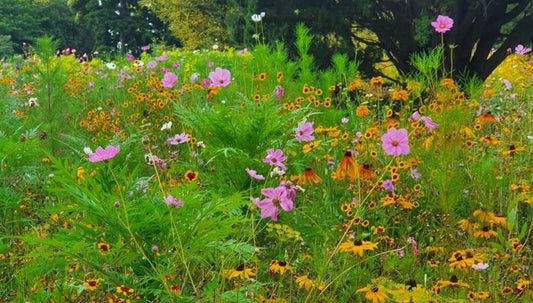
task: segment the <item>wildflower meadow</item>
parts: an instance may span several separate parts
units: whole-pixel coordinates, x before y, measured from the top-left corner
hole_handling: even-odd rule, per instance
[[[533,302],[533,226],[533,122],[533,57],[528,46],[518,45],[484,82],[475,77],[455,77],[459,72],[449,68],[445,37],[456,24],[449,16],[439,16],[425,27],[439,42],[433,50],[412,55],[410,62],[416,69],[411,73],[389,76],[362,77],[359,61],[337,52],[326,69],[316,68],[310,50],[314,37],[304,25],[297,25],[295,56],[289,54],[286,43],[257,40],[246,48],[220,46],[192,51],[150,43],[134,54],[79,53],[59,48],[49,36],[24,46],[24,56],[6,57],[0,64],[0,156],[1,164],[0,203],[0,302]],[[265,30],[256,22],[258,36]],[[267,16],[253,15],[258,23]]]

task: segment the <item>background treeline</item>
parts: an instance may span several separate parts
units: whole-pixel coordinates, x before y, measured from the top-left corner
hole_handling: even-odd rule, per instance
[[[444,36],[445,44],[454,46],[454,69],[461,74],[474,74],[484,80],[517,44],[530,44],[533,39],[533,2],[529,0],[426,0],[408,1],[386,0],[375,1],[363,0],[122,0],[1,0],[0,5],[0,57],[23,52],[23,42],[32,43],[38,36],[53,35],[58,41],[61,48],[75,48],[79,53],[96,51],[111,53],[139,53],[141,46],[153,43],[182,47],[189,49],[211,48],[215,43],[219,46],[246,47],[261,42],[283,41],[294,55],[295,27],[300,21],[310,28],[314,37],[311,49],[316,67],[327,67],[333,53],[346,53],[352,59],[357,56],[362,63],[360,70],[369,75],[379,73],[376,63],[386,61],[394,65],[400,73],[411,72],[410,55],[425,51],[441,43],[441,37],[432,30],[429,24],[439,14],[448,15],[455,20],[454,28]],[[261,23],[256,24],[250,17],[261,12],[267,12]],[[451,53],[449,47],[443,50],[447,58]],[[453,61],[446,59],[448,71]]]

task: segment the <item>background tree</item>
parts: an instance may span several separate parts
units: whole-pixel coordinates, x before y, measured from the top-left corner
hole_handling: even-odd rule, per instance
[[[117,51],[123,53],[127,51],[138,52],[141,46],[149,44],[154,40],[165,41],[168,43],[173,44],[177,42],[170,34],[165,24],[151,11],[144,5],[140,4],[138,0],[69,0],[70,7],[76,12],[76,19],[79,23],[79,27],[83,30],[85,38],[96,48],[110,52]]]
[[[17,52],[22,52],[22,46],[23,42],[32,43],[39,37],[46,35],[52,35],[56,37],[59,47],[71,47],[78,46],[82,40],[74,19],[74,14],[67,5],[66,0],[33,1],[21,0],[2,0],[0,3],[0,35],[10,37],[7,42],[9,46],[4,48]],[[0,52],[0,56],[5,55]]]
[[[235,14],[234,8],[239,8],[234,0],[229,1],[211,0],[197,0],[193,1],[187,0],[144,0],[140,2],[155,12],[157,16],[169,24],[169,28],[172,32],[186,49],[194,49],[211,46],[219,41],[225,42],[227,38],[227,30],[224,25],[224,20],[228,13]]]
[[[444,35],[446,45],[455,45],[454,56],[454,70],[478,76],[482,80],[486,79],[490,74],[506,57],[508,48],[513,48],[520,43],[525,44],[533,42],[533,2],[529,0],[458,0],[436,1],[423,0],[409,1],[383,0],[379,1],[361,0],[337,0],[351,15],[356,28],[354,32],[354,39],[381,48],[399,71],[406,73],[411,71],[413,67],[409,63],[409,59],[412,53],[424,51],[440,43],[440,35],[436,33],[429,27],[429,23],[435,19],[438,14],[450,16],[455,22],[452,30]],[[368,40],[358,35],[358,29],[368,29],[376,34],[378,40]],[[492,48],[498,49],[490,56]],[[449,70],[450,60],[446,60],[447,64]],[[450,55],[449,49],[445,54]]]

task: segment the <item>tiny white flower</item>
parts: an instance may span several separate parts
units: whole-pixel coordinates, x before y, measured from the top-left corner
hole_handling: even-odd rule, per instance
[[[93,154],[93,153],[90,147],[86,147],[83,149],[84,153],[88,155]]]
[[[261,18],[264,18],[266,14],[265,12],[261,12],[260,15]]]
[[[252,34],[252,38],[258,40],[259,39],[259,35],[258,34],[254,34],[253,36]]]
[[[276,166],[271,172],[270,175],[271,177],[276,176],[281,176],[285,175],[285,171],[279,167]]]
[[[219,48],[217,44],[215,44],[212,46],[213,50],[217,50]]]
[[[221,100],[221,103],[224,104],[226,103],[226,100]]]
[[[172,121],[170,121],[164,124],[163,125],[161,128],[161,131],[166,130],[170,130],[172,127]]]
[[[206,147],[204,143],[202,142],[204,141],[198,141],[196,145],[197,145],[197,147],[201,149]]]
[[[31,98],[30,98],[28,102],[28,106],[34,106],[38,107],[39,106],[38,99],[34,97],[33,97]]]
[[[255,14],[251,16],[252,21],[258,23],[256,22],[260,22],[262,18],[260,15],[256,14]]]
[[[115,64],[111,62],[107,63],[106,66],[107,68],[112,70],[116,69],[116,64]]]

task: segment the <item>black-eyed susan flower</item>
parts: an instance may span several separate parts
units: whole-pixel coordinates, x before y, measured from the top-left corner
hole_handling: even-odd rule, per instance
[[[469,284],[463,282],[458,279],[456,275],[452,275],[452,277],[448,280],[441,280],[437,281],[437,285],[442,288],[450,286],[464,287],[467,288],[469,287]]]
[[[392,292],[379,285],[368,285],[367,287],[361,288],[356,291],[356,293],[363,292],[365,292],[365,299],[370,300],[374,303],[389,302],[390,300],[388,296],[387,297],[387,293],[389,294]]]
[[[252,268],[246,268],[244,264],[239,264],[236,268],[228,270],[224,270],[222,274],[222,275],[225,279],[230,280],[234,278],[239,278],[242,280],[248,280],[252,277],[256,276],[256,272],[255,268],[251,267]]]
[[[449,266],[454,267],[458,269],[466,270],[472,268],[472,264],[473,265],[477,263],[483,263],[484,259],[483,255],[475,253],[473,249],[465,249],[467,250],[462,250],[454,252],[448,260],[450,262]]]
[[[349,240],[345,242],[344,242],[339,246],[339,250],[343,252],[351,252],[362,257],[365,250],[373,250],[378,247],[378,243],[373,243],[369,241],[355,240],[356,241]]]
[[[286,272],[284,271],[288,271],[292,270],[292,266],[289,266],[286,261],[271,260],[269,267],[269,273],[274,274],[279,272],[281,276],[282,275]]]
[[[477,237],[482,237],[486,239],[488,239],[493,236],[496,237],[497,237],[498,234],[495,231],[491,230],[489,226],[484,226],[483,228],[478,230],[474,232],[474,237],[479,238]]]
[[[313,280],[309,279],[307,275],[302,275],[304,276],[296,276],[295,281],[299,286],[299,287],[303,287],[307,290],[309,290],[314,284]]]

